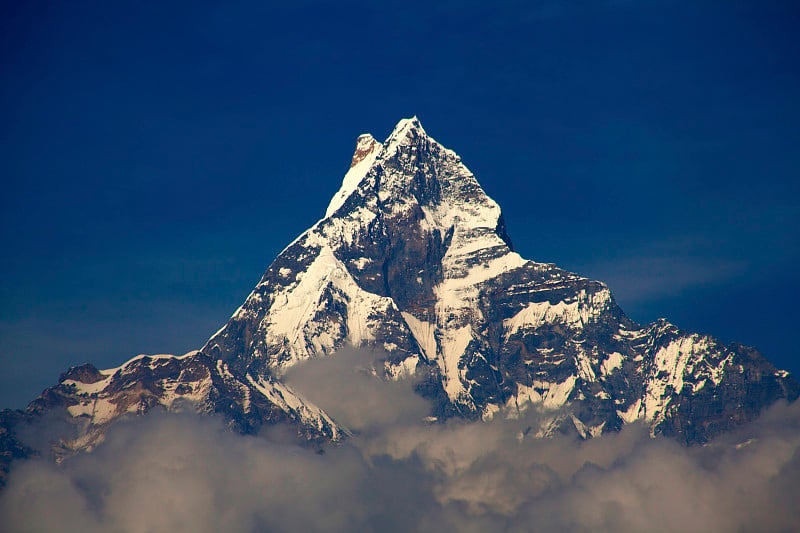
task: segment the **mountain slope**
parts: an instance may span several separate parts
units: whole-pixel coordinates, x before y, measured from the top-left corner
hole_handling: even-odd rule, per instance
[[[755,350],[739,345],[724,345],[711,337],[682,331],[663,320],[641,327],[620,310],[607,286],[547,264],[523,259],[512,247],[499,206],[486,195],[458,155],[429,137],[416,118],[401,120],[384,144],[367,135],[359,136],[351,167],[322,218],[282,251],[232,318],[198,351],[182,356],[140,356],[115,369],[102,372],[88,365],[71,369],[27,409],[28,417],[61,407],[82,427],[80,438],[64,444],[69,450],[89,447],[102,438],[103,428],[115,418],[157,407],[224,413],[238,431],[253,432],[264,424],[291,422],[306,440],[340,439],[346,432],[323,412],[290,390],[280,379],[287,369],[305,359],[332,356],[345,345],[385,351],[384,371],[387,380],[416,374],[420,393],[432,400],[433,416],[443,419],[458,416],[474,419],[516,415],[530,408],[540,409],[544,421],[534,434],[542,436],[565,430],[587,438],[642,420],[654,434],[666,434],[687,443],[702,443],[733,426],[754,418],[762,409],[779,399],[796,400],[800,387],[786,372],[776,369]]]

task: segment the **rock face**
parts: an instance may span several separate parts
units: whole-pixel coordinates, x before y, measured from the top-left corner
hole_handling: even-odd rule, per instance
[[[458,416],[474,419],[514,415],[532,407],[542,410],[544,422],[536,431],[539,437],[566,430],[588,438],[636,421],[647,423],[653,434],[665,434],[689,444],[705,442],[719,433],[755,417],[763,408],[782,398],[792,401],[800,394],[798,383],[751,348],[720,343],[712,337],[685,332],[663,320],[643,327],[633,322],[620,310],[607,286],[547,264],[524,259],[513,250],[499,206],[486,195],[458,155],[428,136],[416,118],[401,120],[384,144],[367,135],[359,136],[351,167],[323,217],[279,254],[245,302],[201,350],[181,356],[138,356],[116,369],[100,371],[89,365],[73,368],[28,407],[27,417],[61,406],[85,427],[80,438],[67,444],[73,449],[90,447],[101,437],[103,428],[116,417],[161,406],[170,410],[185,406],[204,412],[224,413],[238,431],[254,432],[263,424],[290,421],[305,439],[336,440],[345,434],[323,411],[301,398],[280,381],[282,373],[304,359],[332,356],[343,346],[376,348],[386,353],[383,370],[387,380],[414,374],[422,378],[417,390],[433,401],[433,416],[442,419]]]

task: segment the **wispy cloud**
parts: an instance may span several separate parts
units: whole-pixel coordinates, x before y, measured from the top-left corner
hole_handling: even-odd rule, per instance
[[[352,354],[337,364],[335,356],[321,365],[328,383],[318,380],[312,364],[293,380],[294,387],[317,388],[316,402],[348,419],[356,435],[343,445],[328,447],[323,454],[287,442],[272,431],[258,437],[242,437],[227,432],[221,420],[191,416],[153,415],[117,425],[96,451],[67,460],[61,467],[42,460],[21,463],[12,471],[7,489],[0,495],[0,517],[7,530],[97,531],[342,530],[414,531],[439,529],[473,531],[528,531],[534,523],[539,531],[613,530],[618,531],[667,530],[708,531],[793,529],[800,520],[796,499],[800,491],[800,403],[775,405],[755,423],[704,448],[685,448],[665,439],[650,439],[642,428],[634,427],[583,443],[563,437],[547,440],[519,439],[520,431],[536,421],[537,413],[515,420],[498,419],[490,423],[427,425],[419,422],[420,406],[408,383],[398,383],[388,391],[369,371],[369,354],[354,367]]]
[[[675,296],[684,291],[723,285],[753,273],[755,258],[747,257],[740,254],[724,253],[714,249],[722,244],[701,235],[689,235],[607,252],[595,261],[589,260],[573,267],[581,273],[605,282],[610,286],[618,300],[636,304],[670,295]]]

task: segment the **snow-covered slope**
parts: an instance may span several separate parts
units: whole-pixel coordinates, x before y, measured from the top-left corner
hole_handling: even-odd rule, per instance
[[[640,420],[655,434],[671,435],[687,443],[704,442],[720,432],[755,417],[763,408],[781,398],[797,399],[800,387],[785,371],[778,370],[753,349],[738,345],[724,345],[711,337],[685,332],[663,320],[643,327],[631,321],[617,305],[607,286],[545,263],[526,260],[513,250],[499,206],[484,191],[458,155],[429,137],[416,117],[402,120],[382,144],[369,135],[359,136],[351,167],[322,218],[280,253],[243,304],[201,350],[181,356],[138,356],[116,369],[100,371],[89,365],[73,368],[27,408],[30,416],[61,406],[83,428],[78,439],[65,443],[66,448],[88,448],[101,438],[103,428],[117,417],[158,407],[224,413],[238,430],[251,433],[264,424],[290,421],[306,439],[340,439],[344,433],[328,415],[287,388],[280,378],[289,367],[312,357],[333,357],[345,345],[385,351],[385,379],[415,374],[421,381],[417,389],[432,401],[433,418],[459,416],[469,418],[515,417],[527,409],[540,409],[543,422],[533,435],[567,431],[589,438]]]

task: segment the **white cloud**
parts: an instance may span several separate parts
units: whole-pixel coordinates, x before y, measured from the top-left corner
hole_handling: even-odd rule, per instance
[[[58,466],[41,459],[18,463],[0,497],[0,521],[8,531],[61,531],[274,530],[385,531],[453,530],[570,531],[603,530],[625,531],[660,530],[712,531],[793,529],[800,520],[800,404],[777,404],[756,422],[705,447],[686,448],[665,439],[651,439],[637,426],[583,443],[562,436],[551,440],[519,439],[519,432],[537,421],[533,412],[528,419],[427,425],[420,421],[423,412],[408,383],[389,388],[363,369],[370,365],[352,365],[355,354],[341,358],[340,363],[323,362],[321,376],[311,366],[291,378],[294,386],[310,395],[313,387],[320,405],[347,418],[357,434],[344,445],[327,447],[324,454],[277,438],[274,431],[250,438],[229,433],[220,419],[157,414],[118,424],[95,452],[75,457]]]

